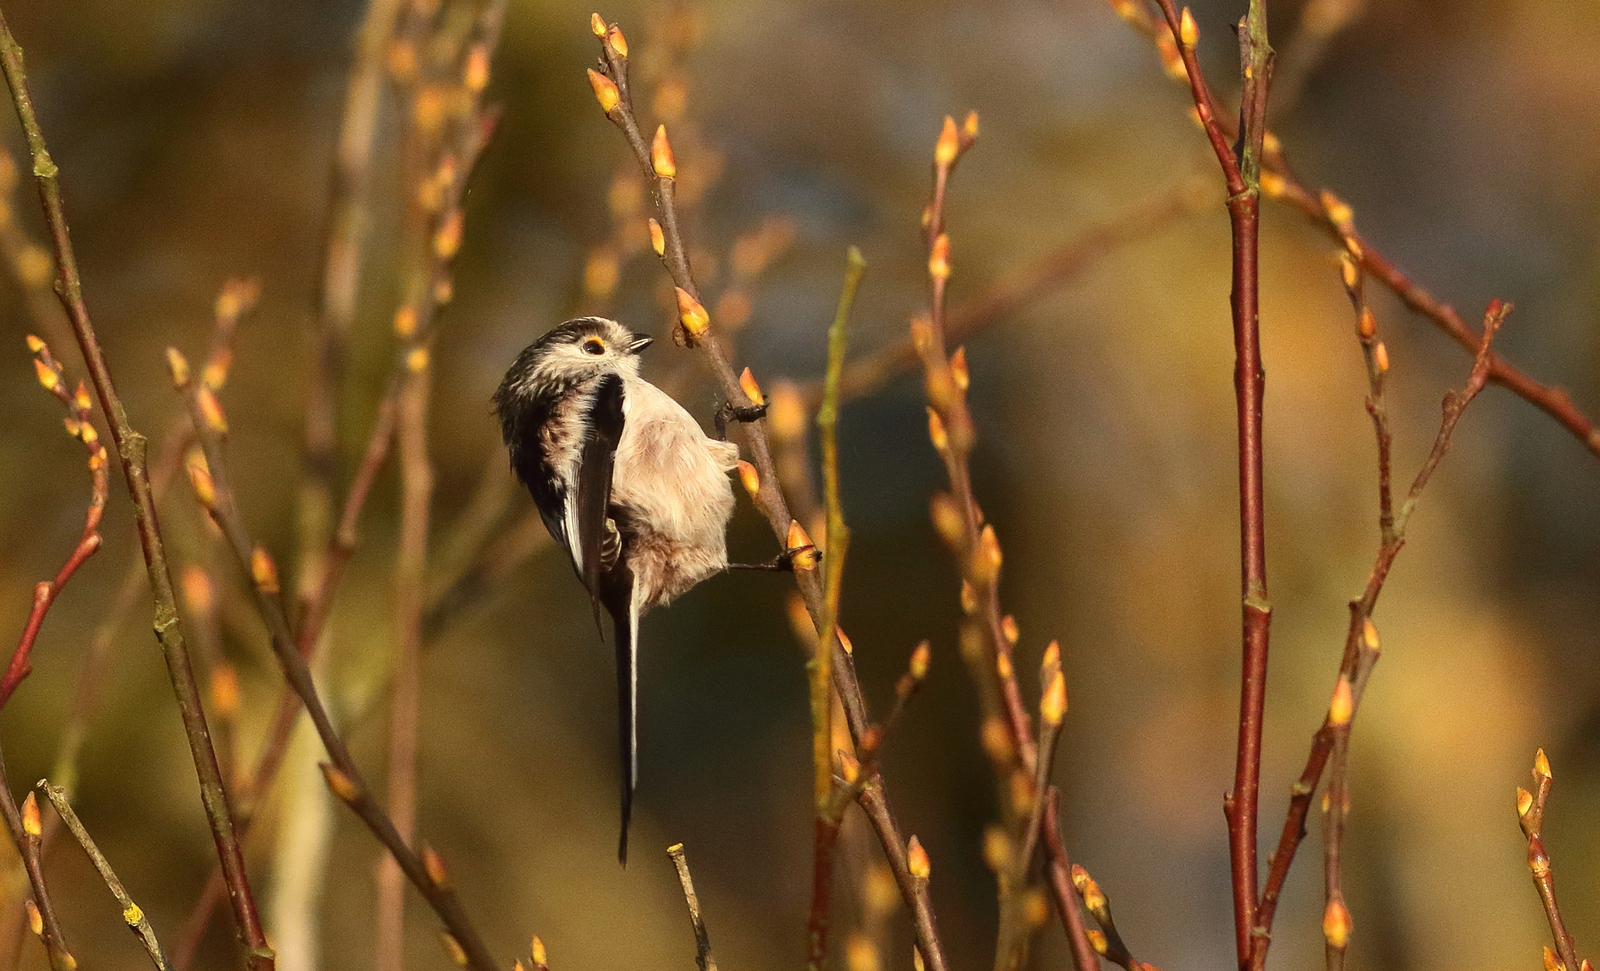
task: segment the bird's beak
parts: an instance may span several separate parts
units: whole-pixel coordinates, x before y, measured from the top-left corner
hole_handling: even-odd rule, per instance
[[[627,346],[629,352],[637,354],[650,346],[653,342],[654,338],[644,334],[634,333],[630,341]]]

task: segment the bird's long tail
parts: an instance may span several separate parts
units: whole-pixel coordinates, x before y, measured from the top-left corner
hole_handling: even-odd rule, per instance
[[[621,822],[618,849],[619,863],[626,865],[629,831],[633,799],[638,779],[637,730],[638,644],[637,640],[639,612],[637,601],[630,597],[629,609],[625,615],[619,611],[615,618],[614,629],[618,686],[619,743],[621,786]]]

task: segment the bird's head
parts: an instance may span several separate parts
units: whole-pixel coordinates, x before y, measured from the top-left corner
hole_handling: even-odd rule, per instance
[[[583,317],[564,322],[545,334],[523,351],[509,370],[496,398],[515,396],[542,397],[562,391],[593,377],[610,372],[637,374],[638,354],[652,343],[653,338],[632,331],[613,320],[600,317]]]

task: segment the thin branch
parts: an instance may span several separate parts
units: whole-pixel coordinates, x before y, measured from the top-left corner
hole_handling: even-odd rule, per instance
[[[1072,866],[1060,834],[1059,809],[1060,791],[1052,786],[1046,792],[1042,829],[1047,849],[1046,875],[1054,904],[1066,930],[1076,971],[1098,971],[1100,964],[1097,953],[1089,941],[1079,908],[1079,899],[1072,884]]]
[[[56,914],[44,877],[42,862],[42,822],[36,799],[30,791],[20,812],[11,792],[3,755],[0,751],[0,813],[4,818],[9,834],[21,857],[33,894],[33,899],[24,903],[31,929],[41,940],[46,950],[52,971],[77,971],[77,962],[70,952]]]
[[[273,967],[272,952],[263,933],[234,828],[228,800],[208,731],[179,616],[148,474],[146,439],[132,428],[115,388],[83,299],[80,279],[62,204],[57,167],[50,156],[28,90],[22,51],[0,14],[0,59],[29,147],[32,165],[52,242],[57,269],[56,290],[67,313],[122,463],[155,601],[155,630],[166,662],[196,770],[207,818],[228,882],[235,920],[248,969],[266,971]]]
[[[1551,862],[1544,842],[1543,823],[1547,800],[1554,780],[1549,762],[1542,748],[1536,752],[1533,773],[1536,785],[1533,794],[1521,788],[1516,792],[1519,823],[1528,841],[1528,865],[1548,921],[1562,968],[1572,971],[1580,968],[1574,940],[1567,929],[1556,899]],[[1586,971],[1589,963],[1586,959],[1580,965]],[[1550,965],[1547,948],[1546,967]]]
[[[684,344],[700,347],[730,405],[747,409],[754,405],[728,358],[704,308],[690,272],[674,199],[676,167],[664,126],[658,130],[652,144],[642,137],[629,93],[627,45],[620,30],[596,15],[590,23],[601,45],[601,70],[591,72],[590,78],[603,111],[622,132],[644,176],[655,189],[660,217],[658,254],[679,291],[679,326],[674,333]],[[861,800],[864,808],[872,802],[871,818],[912,914],[915,937],[930,971],[945,971],[947,965],[924,889],[918,897],[916,878],[906,870],[907,849],[900,840],[878,775],[874,772]],[[777,480],[766,431],[761,420],[744,425],[745,438],[757,477],[753,502],[767,519],[780,546],[786,550],[794,522]],[[840,647],[833,652],[833,675],[852,738],[858,743],[870,726],[851,657]],[[807,610],[820,632],[825,608],[822,585],[814,569],[799,568],[793,574]]]
[[[122,918],[140,939],[142,944],[158,971],[166,971],[168,965],[154,931],[144,913],[128,893],[72,808],[65,790],[41,779],[36,788],[44,792],[68,828],[79,843],[122,908]]]
[[[689,917],[697,948],[696,961],[700,971],[716,971],[717,966],[711,951],[710,941],[689,870],[683,845],[679,843],[668,848],[667,852],[675,867],[686,902]]]
[[[70,434],[82,441],[88,453],[88,467],[91,479],[91,492],[79,541],[53,579],[35,584],[31,610],[18,644],[0,680],[0,707],[4,706],[18,685],[31,671],[31,653],[45,617],[62,589],[84,562],[100,548],[102,541],[99,528],[108,496],[108,455],[93,424],[91,403],[87,391],[80,382],[75,394],[68,391],[61,369],[42,340],[31,336],[27,339],[35,357],[36,370],[43,386],[63,403],[67,411],[66,426]]]

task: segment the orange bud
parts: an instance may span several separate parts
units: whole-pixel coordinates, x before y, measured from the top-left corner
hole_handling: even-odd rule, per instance
[[[439,936],[442,944],[447,954],[456,966],[461,967],[467,966],[468,962],[467,954],[455,937],[446,931],[440,929]]]
[[[1342,900],[1336,898],[1329,901],[1326,907],[1322,924],[1323,934],[1328,945],[1336,949],[1346,948],[1352,928],[1351,915]]]
[[[486,89],[490,76],[490,53],[487,45],[479,44],[471,48],[468,53],[463,73],[463,85],[470,93],[477,94]]]
[[[1065,679],[1061,672],[1057,671],[1045,692],[1040,705],[1040,716],[1043,723],[1052,728],[1060,725],[1067,710],[1068,703]]]
[[[760,486],[759,476],[755,466],[748,462],[740,460],[737,467],[741,483],[745,490],[753,499],[758,493]]]
[[[599,71],[591,68],[587,73],[596,98],[603,112],[608,115],[620,104],[620,90],[613,80]]]
[[[960,589],[960,601],[964,614],[971,615],[977,613],[979,606],[976,591],[972,584],[964,580]]]
[[[1320,202],[1324,212],[1329,221],[1341,235],[1350,235],[1353,229],[1353,211],[1349,205],[1330,192],[1324,190],[1320,196]]]
[[[979,539],[979,544],[975,559],[976,579],[991,583],[998,575],[1003,559],[1001,548],[996,534],[992,525],[985,525]]]
[[[547,961],[546,948],[539,936],[535,935],[531,938],[530,953],[530,957],[536,966],[542,968],[546,966]]]
[[[586,261],[583,273],[583,284],[585,293],[591,297],[602,298],[610,296],[615,290],[620,280],[621,271],[619,261],[615,253],[608,248],[599,248],[592,252]]]
[[[1061,655],[1061,649],[1058,641],[1052,639],[1047,646],[1043,654],[1041,665],[1041,672],[1051,672],[1060,669]]]
[[[1259,183],[1262,191],[1268,198],[1281,199],[1286,193],[1288,189],[1287,180],[1280,174],[1270,171],[1261,171],[1259,178]]]
[[[1364,341],[1370,341],[1375,337],[1377,325],[1375,317],[1368,308],[1363,307],[1358,317],[1358,335]]]
[[[935,164],[942,169],[951,165],[957,158],[960,146],[958,130],[953,117],[947,115],[944,120],[941,132],[936,143],[935,154]]]
[[[746,366],[739,378],[739,383],[741,388],[754,405],[758,407],[765,404],[765,399],[758,384],[754,378],[750,368]]]
[[[1190,48],[1195,47],[1198,41],[1198,27],[1190,8],[1186,7],[1182,10],[1180,18],[1179,39],[1183,46]]]
[[[957,349],[950,359],[950,368],[956,387],[965,392],[970,386],[970,376],[964,346]]]
[[[1533,795],[1524,788],[1518,787],[1517,789],[1516,804],[1519,817],[1526,816],[1533,807],[1534,799]]]
[[[982,855],[987,866],[997,873],[1002,872],[1010,866],[1012,851],[1012,841],[1004,828],[998,825],[991,825],[986,828],[983,836]]]
[[[965,541],[965,523],[957,502],[952,494],[940,491],[933,494],[930,500],[930,516],[935,530],[944,542],[954,550],[959,550]]]
[[[24,904],[28,919],[30,930],[37,936],[42,936],[44,929],[42,915],[33,899],[25,899]]]
[[[44,350],[47,346],[43,340],[34,335],[28,334],[25,339],[27,347],[31,353],[37,354]]]
[[[928,855],[917,836],[913,835],[907,846],[907,868],[911,875],[918,879],[926,880],[931,874],[931,863]]]
[[[348,804],[356,802],[359,798],[359,791],[352,779],[332,764],[324,762],[318,764],[325,778],[325,782],[331,792],[342,801]]]
[[[949,251],[950,247],[947,233],[941,233],[935,239],[930,250],[928,265],[928,271],[933,280],[940,281],[947,280],[950,275]]]
[[[705,333],[709,325],[709,315],[699,300],[682,288],[675,288],[681,324],[691,339],[697,339]]]
[[[201,416],[206,425],[217,434],[226,434],[228,430],[226,417],[218,399],[211,389],[202,384],[196,391],[196,403]]]
[[[659,222],[653,217],[648,220],[650,239],[652,248],[658,257],[664,256],[666,245],[664,232]]]
[[[269,552],[263,547],[258,545],[251,552],[251,569],[252,579],[259,590],[266,594],[277,594],[280,589],[277,567]]]
[[[215,486],[203,453],[197,448],[191,450],[186,461],[186,469],[192,488],[201,504],[209,509],[215,505],[216,499]]]
[[[430,361],[430,353],[426,347],[417,347],[412,349],[407,353],[405,363],[408,370],[412,373],[419,373],[427,369]]]
[[[436,887],[445,888],[450,887],[450,879],[442,857],[430,846],[425,844],[421,854],[424,867],[429,879]]]
[[[1374,348],[1374,354],[1375,364],[1379,374],[1385,374],[1389,369],[1390,365],[1388,352],[1386,346],[1383,342],[1378,342]]]
[[[936,410],[929,406],[927,408],[929,432],[930,439],[935,449],[943,453],[948,447],[949,443],[948,434],[944,422]]]
[[[926,676],[931,662],[931,643],[927,640],[922,640],[912,652],[908,668],[908,672],[914,680],[920,681]]]
[[[219,390],[225,385],[232,362],[232,351],[225,347],[219,350],[205,365],[202,370],[201,379],[203,383],[214,391]]]
[[[1536,780],[1541,782],[1553,778],[1549,761],[1541,746],[1536,752],[1533,774]]]
[[[676,175],[675,158],[667,137],[665,126],[661,124],[657,130],[652,141],[651,156],[653,171],[658,178],[665,179],[674,179]]]
[[[1544,945],[1542,949],[1542,959],[1544,971],[1566,971],[1563,963],[1559,958],[1555,951],[1548,945]]]
[[[1359,268],[1348,252],[1340,252],[1340,262],[1341,280],[1347,291],[1355,291],[1359,282]]]
[[[31,837],[40,837],[42,833],[42,821],[40,812],[34,792],[30,790],[25,797],[21,810],[22,821],[24,833]]]
[[[209,685],[213,707],[218,718],[224,721],[232,720],[236,716],[240,706],[241,692],[237,670],[233,665],[224,663],[216,666],[210,673]]]
[[[605,22],[598,13],[593,13],[591,17],[591,29],[595,36],[603,38],[607,31],[607,26]]]
[[[619,27],[611,24],[606,34],[606,41],[617,54],[624,58],[628,56],[628,46],[624,36]]]
[[[962,137],[969,144],[975,140],[979,132],[979,114],[975,111],[969,111],[963,121],[962,128]]]
[[[847,785],[854,785],[860,777],[860,764],[858,759],[840,749],[836,754],[839,764],[839,775]]]
[[[1008,614],[1003,617],[1001,621],[1001,626],[1002,632],[1009,644],[1015,646],[1018,642],[1020,638],[1020,631],[1019,626],[1014,616]]]
[[[996,664],[996,672],[1002,681],[1008,681],[1014,679],[1015,675],[1014,666],[1010,654],[1001,652],[996,654],[995,658]]]
[[[210,580],[202,568],[191,565],[183,569],[180,585],[186,605],[190,611],[199,614],[209,614],[214,608],[213,588]]]
[[[772,437],[779,441],[796,441],[804,435],[806,427],[806,414],[803,400],[797,387],[791,382],[781,381],[772,388],[767,418]]]
[[[860,932],[852,932],[847,938],[845,944],[845,971],[881,971],[881,961],[877,946],[869,936]]]
[[[403,340],[409,340],[417,331],[419,324],[418,314],[416,308],[410,304],[402,305],[396,312],[393,322],[393,329],[396,336]]]
[[[433,237],[433,250],[436,257],[441,260],[451,260],[459,250],[462,241],[463,221],[463,213],[458,207],[445,213]]]
[[[56,394],[61,389],[62,383],[59,374],[42,360],[34,357],[33,361],[39,383],[48,391]]]
[[[853,643],[846,633],[842,629],[835,627],[835,637],[841,648],[847,655],[853,656]]]
[[[1106,936],[1103,931],[1092,929],[1086,929],[1085,935],[1092,948],[1099,955],[1104,956],[1108,950],[1108,944]]]
[[[1329,724],[1336,728],[1348,726],[1353,716],[1353,710],[1354,702],[1351,682],[1347,676],[1341,674],[1334,690],[1327,717]]]
[[[170,376],[175,387],[182,388],[190,381],[191,373],[189,364],[185,356],[177,349],[173,347],[167,347],[166,354]],[[41,371],[41,381],[43,381],[43,375]]]

